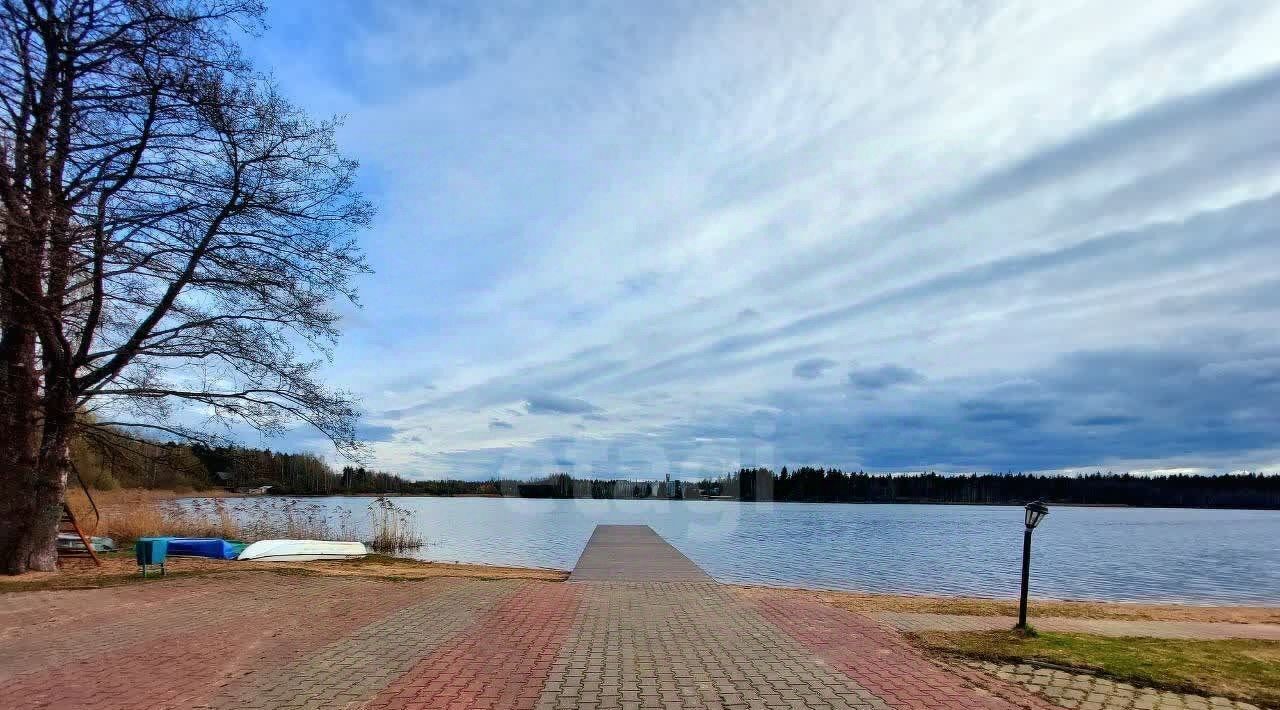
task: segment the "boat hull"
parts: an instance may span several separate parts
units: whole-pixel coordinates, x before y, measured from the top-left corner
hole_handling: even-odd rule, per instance
[[[247,546],[242,543],[238,543],[218,538],[175,538],[168,539],[168,556],[177,556],[206,557],[204,558],[234,560]]]
[[[353,559],[367,555],[368,551],[364,544],[359,542],[308,540],[263,540],[247,546],[236,559],[250,561],[273,561],[292,562]]]
[[[85,547],[79,536],[73,533],[59,533],[56,543],[57,550],[79,552],[84,551]],[[118,550],[112,538],[94,536],[90,538],[90,543],[96,552],[105,552]]]

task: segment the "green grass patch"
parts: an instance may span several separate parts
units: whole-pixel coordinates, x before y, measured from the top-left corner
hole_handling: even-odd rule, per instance
[[[917,634],[917,638],[931,649],[985,660],[1017,662],[1038,661],[1088,670],[1125,682],[1171,690],[1229,697],[1269,707],[1280,707],[1280,642],[1242,639],[1194,641],[1140,637],[1108,637],[1085,634],[1041,632],[1033,636],[1001,631],[976,633],[928,632]]]

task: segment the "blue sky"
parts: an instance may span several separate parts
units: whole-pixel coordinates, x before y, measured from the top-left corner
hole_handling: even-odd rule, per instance
[[[363,188],[381,210],[373,228],[359,237],[377,274],[361,283],[363,310],[345,309],[345,332],[328,377],[362,397],[376,465],[414,476],[521,476],[563,469],[586,475],[713,474],[743,465],[820,464],[872,470],[1233,470],[1280,466],[1280,48],[1280,2],[989,2],[315,3],[274,1],[267,31],[246,46],[289,96],[316,114],[343,114],[342,148],[361,161]],[[326,451],[313,434],[299,430],[285,444]]]

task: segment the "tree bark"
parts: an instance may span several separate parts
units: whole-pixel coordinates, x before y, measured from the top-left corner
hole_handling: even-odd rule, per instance
[[[54,571],[57,567],[56,537],[70,464],[70,441],[74,426],[75,408],[65,396],[59,397],[59,406],[44,408],[42,416],[39,382],[35,366],[34,334],[30,330],[11,325],[0,353],[5,369],[3,400],[6,406],[0,438],[0,503],[0,563],[7,574],[18,574],[28,571]]]
[[[70,443],[73,421],[61,416],[58,422],[46,422],[40,446],[14,446],[12,441],[5,442],[4,451],[7,472],[3,479],[3,493],[0,497],[0,562],[8,574],[20,574],[27,571],[53,571],[57,569],[56,539],[70,466]],[[37,437],[33,430],[26,440],[31,445]]]
[[[29,569],[52,570],[56,564],[56,548],[51,562],[41,541],[56,542],[56,519],[51,527],[41,511],[41,500],[47,497],[46,486],[41,486],[39,443],[41,439],[38,418],[39,406],[38,377],[35,365],[35,330],[10,321],[0,345],[0,361],[4,365],[3,400],[3,429],[0,433],[0,530],[0,562],[8,574],[19,574]]]
[[[57,547],[58,523],[62,515],[70,464],[70,443],[74,426],[74,410],[65,410],[52,421],[46,421],[33,503],[33,524],[26,541],[29,551],[27,561],[29,570],[52,571],[57,570]]]

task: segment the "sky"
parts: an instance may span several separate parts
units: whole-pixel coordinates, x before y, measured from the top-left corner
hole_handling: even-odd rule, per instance
[[[266,31],[246,42],[246,50],[292,100],[316,115],[342,114],[341,148],[361,163],[361,188],[380,210],[372,228],[358,236],[376,273],[360,282],[362,308],[342,307],[344,331],[327,378],[360,397],[374,465],[416,478],[528,476],[557,471],[600,476],[701,476],[753,465],[819,465],[879,471],[1280,470],[1280,33],[1280,2],[1258,0],[867,2],[272,2]],[[273,447],[328,451],[314,433],[299,429]]]

